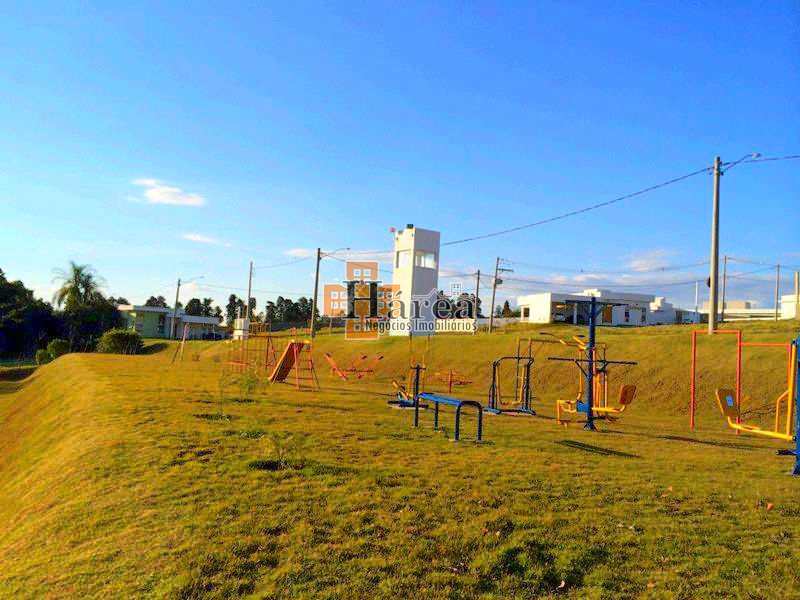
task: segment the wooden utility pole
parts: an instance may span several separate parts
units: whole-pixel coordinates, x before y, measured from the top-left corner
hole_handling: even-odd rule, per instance
[[[479,316],[479,303],[480,281],[480,269],[478,269],[476,273],[476,279],[475,302],[475,309],[474,318],[477,320]]]
[[[721,160],[718,155],[714,160],[713,171],[713,191],[710,266],[710,279],[709,283],[710,289],[708,327],[708,333],[713,334],[716,328],[718,304],[718,278],[719,256],[719,200],[720,190]]]
[[[496,295],[496,290],[498,283],[498,276],[500,260],[500,257],[497,257],[496,264],[493,281],[490,314],[489,331],[490,335],[493,331],[494,319],[494,311]]]
[[[316,319],[318,295],[319,273],[322,254],[320,248],[316,248],[316,266],[314,288],[311,314],[310,333],[310,337],[314,339],[316,331]]]
[[[776,267],[775,296],[775,310],[774,317],[775,321],[779,321],[779,316],[780,310],[779,306],[780,302],[780,264],[777,264]]]
[[[490,316],[489,331],[490,335],[493,332],[496,294],[497,285],[502,284],[502,280],[498,278],[499,274],[505,272],[513,272],[513,270],[500,267],[500,264],[502,260],[500,257],[497,257],[492,290],[491,311]]]
[[[179,298],[180,289],[181,285],[181,280],[182,279],[178,278],[177,283],[175,301],[172,321],[170,335],[170,339],[175,339],[177,331],[176,323],[177,317]]]
[[[250,306],[251,302],[252,281],[253,275],[253,261],[250,261],[249,266],[249,273],[247,294],[246,317],[248,321],[248,330],[249,328],[249,321],[251,318],[251,310]]]
[[[723,274],[722,293],[722,297],[720,313],[720,322],[725,322],[725,307],[726,297],[727,275],[727,269],[728,259],[727,255],[724,255],[723,260]]]

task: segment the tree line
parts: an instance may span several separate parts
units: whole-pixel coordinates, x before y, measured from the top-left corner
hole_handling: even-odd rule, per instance
[[[9,281],[0,268],[0,356],[31,355],[38,349],[43,348],[51,339],[64,338],[72,350],[91,350],[106,330],[123,325],[124,321],[116,306],[125,299],[107,298],[99,291],[103,281],[90,266],[71,262],[67,270],[57,270],[54,280],[60,284],[53,297],[52,304],[34,297],[33,291],[25,287],[21,281]]]

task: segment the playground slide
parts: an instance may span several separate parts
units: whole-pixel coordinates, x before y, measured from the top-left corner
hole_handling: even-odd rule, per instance
[[[303,342],[290,341],[287,345],[276,365],[272,373],[269,377],[270,383],[279,382],[283,382],[291,372],[295,365],[295,361],[302,349]]]

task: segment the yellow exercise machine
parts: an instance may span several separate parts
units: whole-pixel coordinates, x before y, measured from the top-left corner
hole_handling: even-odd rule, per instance
[[[603,406],[593,406],[593,412],[606,418],[606,420],[612,420],[626,410],[626,409],[633,401],[635,397],[637,389],[635,385],[631,384],[622,384],[620,387],[617,406],[608,406],[605,402]],[[556,400],[556,419],[559,424],[567,425],[568,421],[562,418],[562,414],[565,413],[577,414],[584,411],[579,409],[580,399],[574,400]],[[606,381],[604,395],[604,403],[607,397],[607,383]]]
[[[595,419],[611,420],[623,412],[635,397],[636,387],[632,385],[620,387],[619,405],[612,407],[608,405],[608,368],[612,365],[622,365],[635,366],[637,362],[629,361],[609,360],[606,356],[606,346],[596,343],[597,316],[604,307],[614,305],[607,302],[598,303],[598,299],[594,295],[587,300],[577,302],[583,305],[588,317],[588,335],[585,342],[583,338],[572,338],[580,351],[577,358],[555,357],[548,357],[548,360],[572,362],[577,366],[585,381],[581,389],[582,395],[572,400],[556,400],[557,423],[566,425],[566,421],[561,418],[562,412],[586,414],[584,429],[596,432]]]
[[[749,433],[786,441],[793,441],[796,437],[792,434],[795,417],[794,413],[798,370],[797,344],[793,343],[785,344],[740,342],[740,348],[744,346],[779,347],[786,347],[789,357],[787,372],[787,389],[776,398],[775,407],[774,429],[767,429],[754,425],[745,424],[741,422],[740,404],[738,400],[737,390],[732,388],[721,388],[716,390],[716,398],[718,406],[723,415],[727,420],[728,426],[738,432]],[[781,423],[781,416],[785,414],[785,422]],[[781,408],[785,403],[785,409]]]

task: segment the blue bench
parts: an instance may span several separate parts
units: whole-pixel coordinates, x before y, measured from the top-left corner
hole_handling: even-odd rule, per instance
[[[478,418],[477,433],[477,440],[481,442],[482,438],[483,407],[479,402],[471,400],[461,400],[431,393],[420,393],[417,398],[434,404],[434,429],[438,431],[439,413],[439,405],[442,404],[455,407],[455,421],[454,440],[458,441],[460,434],[460,419],[462,408],[466,406],[476,408]]]

